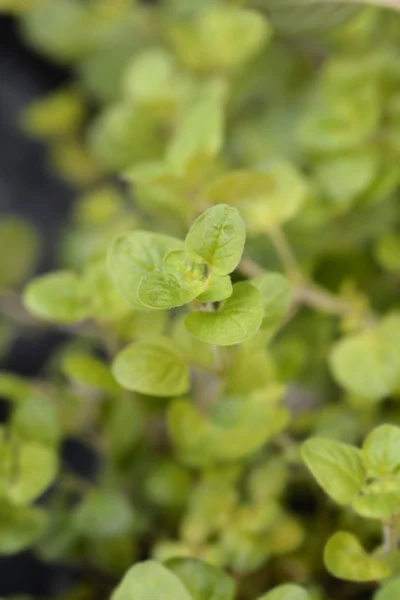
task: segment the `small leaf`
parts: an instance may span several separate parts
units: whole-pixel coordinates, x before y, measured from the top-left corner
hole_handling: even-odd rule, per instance
[[[140,302],[148,308],[157,309],[169,309],[181,306],[190,302],[198,295],[198,291],[195,287],[191,289],[184,289],[175,275],[171,273],[166,273],[162,271],[153,271],[145,276],[141,281],[138,290],[138,297]]]
[[[385,397],[395,390],[400,381],[400,353],[398,349],[398,341],[400,337],[400,318],[396,313],[383,319],[379,325],[369,330],[348,336],[336,343],[330,357],[330,364],[334,377],[345,389],[354,394],[367,398],[375,399]]]
[[[117,355],[112,367],[113,373],[118,383],[127,389],[145,394],[160,396],[171,396],[185,394],[190,387],[189,370],[186,362],[171,340],[160,337],[145,341],[139,341],[128,346]]]
[[[198,160],[209,161],[217,155],[221,149],[224,139],[224,101],[225,87],[219,80],[205,85],[199,92],[194,100],[180,119],[175,133],[169,145],[166,158],[168,166],[174,171],[179,173],[187,171],[191,162]]]
[[[350,445],[335,441],[321,438],[308,439],[303,445],[302,450],[302,455],[303,459],[319,484],[327,494],[340,504],[347,505],[351,504],[356,498],[366,479],[366,473],[362,458],[361,451]]]
[[[7,496],[9,500],[16,504],[21,505],[27,504],[36,499],[47,489],[54,480],[57,474],[58,466],[58,457],[54,450],[46,446],[31,442],[23,444],[12,451],[12,459],[14,467],[13,473],[10,473],[10,481],[7,492]]]
[[[194,222],[187,235],[185,242],[185,248],[187,253],[195,262],[208,264],[217,275],[224,275],[231,273],[239,263],[242,255],[246,236],[244,222],[236,209],[224,204],[220,204],[207,210]]]
[[[192,21],[185,21],[180,25],[175,25],[171,30],[170,36],[176,52],[182,62],[191,69],[203,71],[216,71],[233,69],[242,65],[261,49],[270,36],[271,30],[267,21],[259,12],[238,7],[210,3],[209,7],[203,8]]]
[[[39,250],[39,240],[35,229],[28,223],[21,219],[14,217],[2,217],[2,221],[0,225],[0,256],[8,258],[1,261],[0,272],[0,290],[7,288],[13,288],[17,287],[25,281],[31,274],[38,258]]]
[[[368,436],[365,441],[362,450],[365,465],[369,476],[375,478],[379,478],[384,477],[398,470],[400,466],[400,428],[390,425],[381,425],[373,430]]]
[[[351,534],[346,532],[337,532],[330,538],[325,547],[324,554],[324,559],[327,569],[336,577],[350,581],[362,582],[373,581],[378,581],[391,576],[391,569],[382,561],[368,555],[365,551],[357,538]]]
[[[0,504],[0,554],[9,555],[17,553],[34,544],[44,533],[47,523],[47,516],[44,510],[36,507],[32,507],[16,506],[1,499]]]
[[[44,445],[55,446],[59,443],[61,436],[61,425],[55,404],[53,401],[46,397],[34,396],[30,396],[22,403],[17,406],[14,410],[11,417],[10,424],[11,431],[14,437],[22,442],[37,442]]]
[[[286,584],[278,587],[259,598],[258,600],[310,600],[310,596],[308,594],[304,589],[299,586],[291,584]]]
[[[108,263],[111,276],[118,290],[134,307],[140,310],[146,310],[146,306],[138,299],[138,292],[139,286],[144,276],[151,272],[162,268],[164,258],[170,251],[183,249],[183,242],[175,238],[160,234],[143,231],[135,231],[115,239],[109,250]]]
[[[289,220],[297,214],[303,203],[308,192],[308,186],[304,179],[289,162],[277,161],[253,171],[249,170],[241,170],[228,173],[211,182],[203,194],[204,201],[213,204],[226,203],[238,208],[246,224],[247,230],[253,234],[265,233]]]
[[[67,271],[59,271],[35,278],[27,287],[24,292],[24,302],[27,308],[34,316],[52,321],[64,323],[76,323],[86,318],[87,314],[87,307],[85,302],[81,283],[77,277],[72,273]]]
[[[384,584],[382,588],[374,595],[374,600],[398,600],[400,597],[400,578],[398,577],[391,580]]]
[[[263,304],[260,292],[248,282],[234,284],[232,296],[225,300],[217,312],[195,312],[187,316],[185,323],[188,330],[202,341],[217,345],[228,346],[240,343],[253,336],[260,327],[263,316]]]
[[[251,282],[261,293],[264,303],[264,317],[259,331],[269,339],[275,332],[283,322],[289,310],[292,299],[292,293],[290,284],[287,278],[280,274],[276,273],[267,273],[251,280]]]
[[[167,562],[166,565],[182,582],[188,590],[193,600],[234,600],[236,587],[234,579],[220,570],[199,560],[193,559],[181,559],[177,558]]]
[[[89,538],[97,538],[106,539],[118,536],[127,533],[131,530],[134,520],[134,512],[128,500],[119,492],[111,490],[95,490],[86,495],[84,499],[75,512],[73,516],[73,527],[80,533]]]
[[[381,491],[379,488],[379,484],[364,487],[360,496],[356,498],[355,502],[352,504],[352,508],[360,515],[364,517],[381,520],[385,520],[391,518],[399,512],[400,498],[400,487],[399,485],[397,491],[389,492],[384,490],[384,484]]]
[[[201,302],[220,302],[228,298],[232,295],[233,290],[231,280],[229,275],[220,276],[218,275],[211,275],[208,280],[206,289],[196,298]]]
[[[102,256],[98,259],[90,262],[87,266],[82,277],[82,288],[87,303],[89,316],[101,322],[109,322],[117,321],[132,312],[131,306],[116,288],[108,271],[105,257]]]
[[[151,560],[146,562],[137,564],[129,570],[117,588],[112,595],[111,600],[193,600],[193,599],[180,579],[159,563]]]
[[[91,388],[100,390],[109,393],[114,393],[120,390],[113,377],[110,371],[110,367],[105,362],[94,356],[86,352],[78,351],[73,352],[68,352],[62,360],[62,369],[65,375],[70,379],[81,385]]]

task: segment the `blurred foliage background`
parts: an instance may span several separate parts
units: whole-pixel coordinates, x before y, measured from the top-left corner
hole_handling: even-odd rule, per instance
[[[377,6],[276,0],[172,0],[145,2],[122,0],[4,0],[0,1],[3,50],[0,59],[0,251],[0,389],[2,418],[15,438],[52,449],[44,460],[49,476],[43,481],[22,481],[24,493],[15,492],[21,512],[7,499],[0,507],[2,523],[15,523],[10,532],[0,524],[0,552],[17,556],[0,559],[0,593],[65,598],[106,598],[120,576],[135,560],[154,556],[162,560],[178,554],[196,556],[231,571],[238,581],[240,599],[253,599],[267,587],[291,579],[307,586],[315,599],[372,599],[374,586],[339,582],[327,573],[321,561],[326,538],[339,526],[356,531],[369,548],[380,542],[380,524],[327,502],[299,460],[299,445],[308,435],[320,435],[359,445],[374,425],[387,421],[399,425],[400,364],[399,333],[400,231],[399,227],[400,15]],[[224,382],[224,393],[252,399],[253,412],[239,402],[210,416],[234,433],[235,422],[244,422],[243,456],[224,440],[204,454],[204,444],[184,433],[203,425],[182,400],[169,403],[155,394],[128,393],[111,376],[108,364],[125,343],[167,330],[185,354],[210,366],[210,351],[188,339],[180,319],[170,322],[166,313],[131,312],[116,294],[103,265],[106,248],[115,235],[140,228],[182,237],[198,213],[219,200],[237,206],[245,219],[248,236],[244,268],[233,276],[237,280],[259,274],[257,267],[284,275],[295,293],[291,301],[283,281],[273,320],[265,325],[262,350],[244,344]],[[75,273],[56,280],[47,295],[30,296],[30,315],[20,297],[31,276],[57,268]],[[198,375],[205,396],[221,393],[212,376]],[[61,455],[62,484],[53,476],[52,455]],[[257,413],[258,400],[267,396],[270,412]],[[258,445],[248,443],[257,439],[257,416],[265,425]],[[33,516],[38,498],[46,516]],[[231,172],[245,171],[245,180],[231,178]],[[290,411],[290,426],[282,419],[280,410]],[[280,331],[290,304],[289,323]],[[383,347],[386,361],[376,359]]]

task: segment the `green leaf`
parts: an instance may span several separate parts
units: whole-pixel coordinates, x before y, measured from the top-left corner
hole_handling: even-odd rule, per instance
[[[319,484],[329,496],[334,499],[337,503],[345,505],[351,504],[356,498],[366,479],[366,473],[362,458],[361,451],[350,445],[335,441],[321,438],[308,439],[303,445],[302,450],[302,457],[308,467]]]
[[[119,384],[130,390],[146,394],[160,396],[171,396],[185,394],[190,388],[189,370],[185,360],[172,341],[166,338],[159,337],[148,340],[139,341],[128,346],[118,354],[113,364],[112,371]]]
[[[373,478],[378,478],[385,477],[398,470],[400,466],[400,428],[390,425],[381,425],[373,430],[367,437],[363,445],[362,451],[365,465],[369,476]]]
[[[0,397],[13,402],[17,403],[21,402],[32,393],[31,386],[21,377],[9,372],[3,371],[0,374]]]
[[[161,128],[158,120],[154,118],[154,114],[146,107],[137,105],[133,107],[128,104],[113,104],[106,107],[91,125],[88,137],[89,147],[94,155],[102,165],[114,171],[120,171],[145,161],[157,160],[163,155],[165,148],[165,135]]]
[[[236,588],[234,579],[220,570],[199,560],[193,559],[180,559],[178,558],[167,561],[166,565],[182,582],[188,590],[193,600],[234,600]]]
[[[35,278],[26,288],[24,292],[24,303],[27,309],[35,316],[39,318],[62,323],[76,323],[81,321],[87,317],[87,306],[85,302],[82,286],[80,281],[73,273],[66,271],[58,271]]]
[[[290,284],[286,277],[277,273],[267,273],[251,280],[251,282],[260,292],[262,296],[264,304],[264,314],[260,330],[260,334],[270,339],[283,322],[290,308],[292,300],[292,292]]]
[[[160,234],[143,231],[134,231],[134,232],[121,236],[114,241],[109,249],[108,262],[110,274],[119,292],[129,301],[131,305],[140,310],[146,310],[146,306],[142,303],[138,297],[139,286],[144,276],[154,271],[162,269],[164,257],[172,250],[183,250],[183,244],[180,240]]]
[[[39,242],[37,234],[33,227],[21,219],[14,217],[2,217],[2,221],[0,225],[0,256],[5,257],[1,262],[0,267],[0,290],[8,288],[13,288],[17,287],[27,279],[31,274],[37,261],[39,253]]]
[[[229,275],[220,276],[218,275],[212,274],[209,278],[207,282],[207,286],[204,292],[203,292],[196,298],[201,302],[220,302],[228,298],[232,295],[233,290],[231,280]]]
[[[42,509],[35,507],[16,506],[1,499],[0,504],[0,554],[9,555],[17,553],[34,544],[44,533],[47,523],[47,515]]]
[[[232,296],[225,300],[217,312],[195,312],[187,316],[185,323],[188,330],[202,341],[217,345],[228,346],[240,343],[252,337],[260,327],[263,316],[263,304],[260,292],[248,282],[234,284]]]
[[[148,308],[157,309],[169,309],[181,306],[190,302],[199,294],[197,288],[187,289],[183,289],[178,279],[174,274],[161,271],[153,271],[145,276],[141,281],[138,290],[138,297],[140,302]]]
[[[129,570],[113,594],[110,600],[131,600],[135,599],[146,600],[193,600],[193,599],[180,579],[159,563],[151,560],[146,562],[137,564]]]
[[[400,485],[395,486],[398,487],[393,492],[385,490],[385,484],[373,484],[364,487],[361,494],[352,505],[352,508],[360,515],[367,518],[377,519],[382,521],[390,518],[396,515],[399,511],[400,499]]]
[[[391,580],[383,585],[374,596],[374,600],[397,600],[400,596],[400,578],[398,577]]]
[[[208,264],[217,275],[224,275],[231,273],[237,266],[242,256],[246,235],[244,223],[239,213],[236,209],[224,204],[220,204],[209,209],[198,217],[188,232],[185,242],[185,249],[188,254],[195,262]]]
[[[367,554],[357,538],[351,534],[346,532],[337,532],[330,538],[325,547],[324,554],[324,559],[327,569],[336,577],[350,581],[362,582],[373,581],[378,581],[391,576],[391,568],[385,563]]]
[[[375,255],[378,262],[385,270],[397,272],[400,271],[400,236],[389,232],[382,236],[379,240],[375,248]]]
[[[134,512],[132,507],[126,498],[119,492],[111,490],[94,490],[85,496],[82,502],[78,507],[73,516],[72,526],[81,534],[89,538],[100,538],[104,540],[124,534],[129,532],[132,528],[134,520]]]
[[[159,506],[173,509],[185,507],[192,488],[192,479],[190,473],[184,468],[172,460],[166,460],[158,463],[147,475],[145,485],[146,497],[153,503]]]
[[[110,410],[106,413],[105,420],[106,436],[111,456],[116,460],[123,459],[139,441],[143,430],[143,417],[142,412],[136,400],[128,395],[124,394],[113,398],[111,403]]]
[[[7,491],[7,498],[15,504],[22,505],[26,504],[38,498],[50,485],[56,477],[58,469],[58,457],[54,450],[46,446],[33,442],[21,444],[17,449],[10,450],[12,454],[13,471],[9,474],[10,480]]]
[[[14,437],[22,442],[37,442],[44,445],[55,446],[59,443],[62,434],[59,416],[54,402],[48,398],[37,396],[30,396],[22,403],[17,406],[14,410],[11,417],[10,424],[11,431]]]
[[[82,277],[82,289],[86,300],[88,313],[92,318],[105,323],[118,320],[129,314],[132,310],[131,306],[115,287],[107,267],[107,261],[102,255],[98,260],[92,261],[87,265]]]
[[[152,108],[162,115],[169,115],[181,101],[185,94],[189,82],[178,70],[172,55],[160,47],[154,47],[142,51],[130,62],[125,71],[122,83],[125,97],[132,102]]]
[[[398,350],[398,341],[400,337],[400,317],[394,314],[385,318],[375,327],[363,332],[346,337],[334,345],[330,358],[330,365],[334,376],[338,383],[351,393],[367,398],[378,399],[386,396],[396,389],[400,381],[400,354]]]
[[[316,179],[321,189],[326,195],[330,199],[340,208],[346,209],[353,204],[351,203],[370,187],[378,173],[380,165],[378,153],[367,150],[358,151],[350,153],[344,153],[329,155],[318,162],[316,166]]]
[[[212,346],[201,341],[190,333],[187,329],[184,322],[185,317],[176,320],[173,327],[172,336],[174,342],[188,362],[193,364],[203,366],[205,369],[214,367],[215,362],[215,358]]]
[[[264,398],[248,398],[235,397],[223,399],[210,416],[205,416],[189,402],[185,400],[176,400],[171,406],[168,412],[168,424],[171,436],[179,452],[180,458],[188,464],[196,466],[213,464],[223,462],[237,461],[252,454],[263,446],[266,441],[284,429],[288,422],[289,414],[285,408],[268,404]]]
[[[218,71],[222,69],[232,69],[240,66],[252,57],[262,46],[270,36],[270,28],[266,19],[256,11],[225,5],[212,5],[200,11],[192,21],[185,21],[171,28],[170,37],[179,57],[189,68],[204,71]]]
[[[82,386],[99,390],[109,393],[114,393],[120,390],[111,373],[109,365],[100,359],[86,352],[80,351],[73,351],[66,354],[62,361],[62,368],[63,372],[68,378]]]
[[[210,183],[204,191],[202,196],[205,201],[212,204],[226,203],[235,206],[239,209],[244,220],[248,231],[253,234],[265,233],[289,220],[297,214],[303,203],[308,192],[307,183],[291,164],[285,161],[275,161],[256,170],[233,171],[224,175]]]
[[[217,81],[208,84],[198,91],[195,98],[180,119],[174,135],[168,147],[166,159],[168,166],[176,173],[186,172],[190,164],[197,160],[203,160],[208,161],[212,159],[218,154],[222,147],[224,139],[224,102],[225,88],[222,82]]]
[[[305,3],[300,0],[262,0],[261,7],[265,8],[266,12],[272,23],[277,30],[287,34],[306,34],[318,32],[322,32],[339,27],[356,15],[361,10],[360,6],[351,4],[351,2],[344,4],[340,2],[330,1],[328,5],[324,0],[315,0]]]
[[[259,598],[258,600],[310,600],[310,596],[308,594],[304,589],[299,586],[292,584],[286,584],[278,587]]]

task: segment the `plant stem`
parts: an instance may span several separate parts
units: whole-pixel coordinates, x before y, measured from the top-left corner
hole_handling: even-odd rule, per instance
[[[395,528],[393,523],[394,522],[391,521],[383,523],[383,545],[385,554],[389,554],[393,552],[397,549],[397,542]]]
[[[269,236],[283,266],[289,278],[295,281],[302,281],[302,275],[298,264],[294,254],[282,229],[278,227],[269,231]]]

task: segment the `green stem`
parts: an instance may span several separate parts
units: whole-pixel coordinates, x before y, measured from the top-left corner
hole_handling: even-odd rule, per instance
[[[388,521],[383,523],[383,546],[385,554],[389,554],[397,550],[397,538],[395,529],[394,525],[392,521]]]
[[[278,227],[269,231],[269,236],[283,266],[289,278],[294,281],[300,281],[303,279],[299,265],[287,239],[282,229]]]

